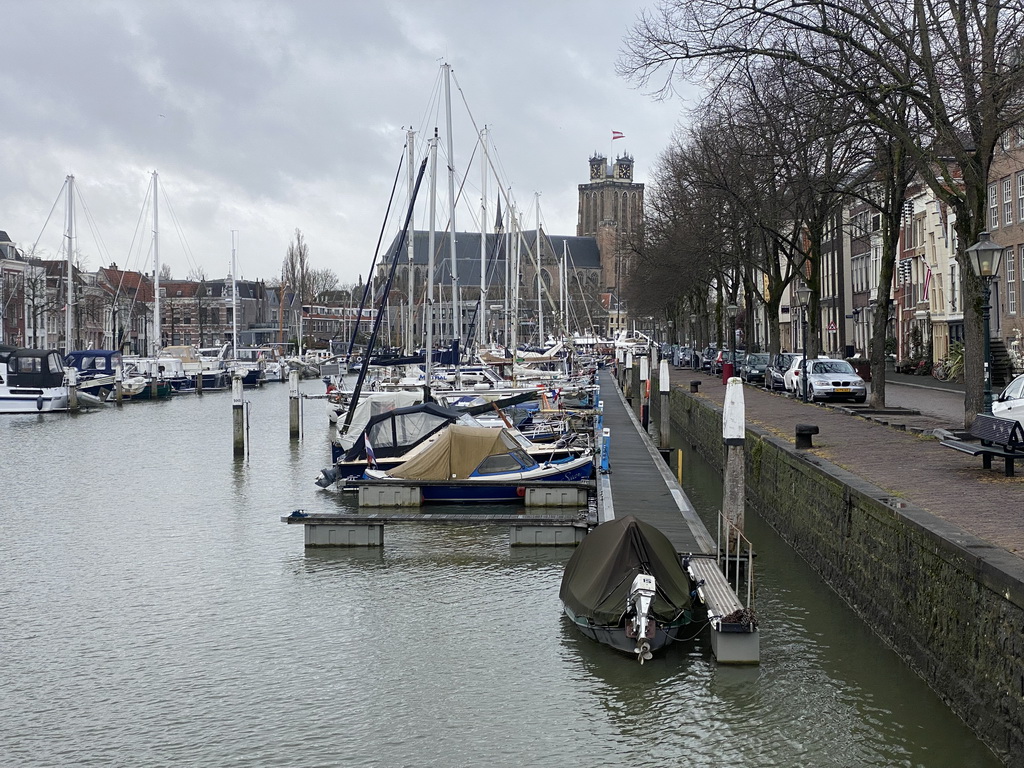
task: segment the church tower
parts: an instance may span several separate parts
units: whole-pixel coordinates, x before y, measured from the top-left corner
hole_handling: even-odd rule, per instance
[[[601,261],[601,289],[608,294],[609,332],[613,332],[624,324],[624,294],[632,255],[640,250],[642,234],[644,185],[633,181],[634,160],[632,156],[623,153],[610,166],[605,155],[596,153],[589,158],[589,182],[578,185],[579,197],[577,236],[588,236],[596,239]]]

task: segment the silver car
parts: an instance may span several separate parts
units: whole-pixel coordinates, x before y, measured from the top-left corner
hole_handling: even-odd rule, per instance
[[[855,371],[852,365],[845,360],[825,359],[807,360],[807,399],[811,401],[834,399],[835,400],[852,400],[858,403],[866,402],[867,392],[866,383]],[[796,382],[802,395],[801,381]]]
[[[1024,426],[1024,373],[1016,377],[995,399],[992,404],[992,415],[1018,420]]]

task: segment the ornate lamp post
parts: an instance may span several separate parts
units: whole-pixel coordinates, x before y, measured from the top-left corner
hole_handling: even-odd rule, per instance
[[[807,402],[807,386],[806,382],[807,368],[807,332],[808,328],[807,315],[810,301],[811,289],[804,282],[801,286],[795,289],[795,293],[797,304],[801,309],[802,327],[802,345],[803,357],[801,361],[801,376],[802,398],[803,402]]]
[[[698,316],[695,312],[689,315],[691,335],[691,351],[690,355],[691,363],[691,367],[696,370],[699,366],[699,362],[696,356],[699,354],[696,328]]]
[[[975,273],[982,280],[984,287],[983,321],[984,365],[984,413],[992,414],[990,322],[990,311],[991,283],[998,273],[1003,248],[990,240],[990,232],[984,231],[979,234],[979,241],[966,249]]]
[[[728,379],[734,375],[735,369],[735,319],[738,312],[738,305],[731,303],[726,308],[726,312],[729,319],[729,357],[728,361],[723,360],[722,373],[722,377],[723,383],[727,383]]]

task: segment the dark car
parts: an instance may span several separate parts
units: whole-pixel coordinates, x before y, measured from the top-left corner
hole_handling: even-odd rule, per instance
[[[771,355],[769,362],[765,369],[765,373],[764,386],[771,390],[785,390],[784,374],[797,354],[784,352]]]
[[[766,353],[750,353],[745,356],[739,368],[739,376],[744,382],[753,384],[758,383],[763,384],[765,381],[765,374],[766,368],[769,362],[769,355]]]

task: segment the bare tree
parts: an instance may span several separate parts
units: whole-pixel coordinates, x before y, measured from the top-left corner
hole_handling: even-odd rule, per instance
[[[989,168],[1000,137],[1024,117],[1024,0],[802,0],[662,0],[654,13],[644,13],[629,34],[620,72],[646,85],[656,76],[664,76],[659,92],[670,93],[675,77],[720,79],[744,60],[768,59],[794,62],[830,83],[838,96],[854,98],[878,127],[900,146],[934,194],[954,211],[957,248],[965,304],[974,310],[965,314],[966,421],[970,423],[983,406],[982,284],[970,267],[965,251],[983,230]]]
[[[310,281],[311,273],[309,262],[309,249],[300,230],[296,227],[294,240],[289,246],[282,267],[281,282],[297,295],[301,304],[309,303],[313,298]]]
[[[169,263],[163,262],[160,269],[159,276],[160,281],[164,282],[172,280],[172,272]]]
[[[308,280],[311,300],[318,301],[322,301],[329,294],[337,289],[339,282],[337,275],[331,270],[327,268],[320,268],[309,271]]]

